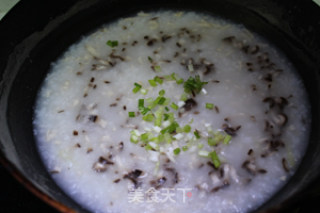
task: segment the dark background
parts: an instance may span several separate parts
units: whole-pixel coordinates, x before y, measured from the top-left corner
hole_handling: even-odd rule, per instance
[[[55,209],[45,203],[30,192],[26,188],[13,178],[5,168],[0,164],[0,212],[3,213],[59,213]]]

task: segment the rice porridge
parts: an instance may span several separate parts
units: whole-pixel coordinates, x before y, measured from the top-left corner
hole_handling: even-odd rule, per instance
[[[54,63],[39,93],[35,109],[34,130],[41,156],[53,178],[64,191],[81,205],[93,212],[149,212],[247,212],[257,208],[281,188],[294,172],[307,146],[310,118],[306,92],[292,65],[271,45],[243,27],[207,15],[190,12],[161,11],[147,14],[141,12],[137,16],[121,19],[114,23],[103,27],[70,47],[59,60]]]

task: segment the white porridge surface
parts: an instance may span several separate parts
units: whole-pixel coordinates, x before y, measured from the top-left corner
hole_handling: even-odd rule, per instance
[[[150,13],[140,13],[135,16],[121,19],[112,24],[104,26],[72,46],[54,63],[39,93],[35,111],[34,130],[41,156],[53,178],[64,191],[81,205],[93,212],[105,213],[150,212],[193,212],[247,212],[257,208],[281,188],[294,172],[304,154],[307,144],[310,115],[305,90],[292,65],[275,47],[242,26],[203,14],[188,12],[161,11]]]

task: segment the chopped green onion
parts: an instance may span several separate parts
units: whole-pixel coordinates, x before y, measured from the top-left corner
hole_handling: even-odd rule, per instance
[[[148,55],[148,59],[151,64],[153,61],[153,59],[149,56]]]
[[[165,102],[162,104],[166,106],[170,103],[171,99],[170,98],[166,98]]]
[[[171,143],[172,143],[173,138],[172,137],[169,133],[165,133],[164,136],[165,141],[170,144]]]
[[[138,102],[138,108],[142,115],[148,114],[147,113],[151,110],[149,108],[145,107],[144,106],[144,99],[139,99]]]
[[[149,140],[156,143],[159,143],[159,141],[158,137],[153,137]]]
[[[143,88],[140,90],[141,94],[146,95],[148,92],[148,90]]]
[[[219,168],[219,167],[221,164],[220,160],[216,152],[214,151],[212,152],[210,152],[208,156],[209,157],[210,157],[215,167],[215,168]]]
[[[188,146],[183,146],[182,149],[183,151],[187,151],[188,150]]]
[[[184,130],[180,127],[179,126],[176,130],[177,133],[182,133],[183,131]]]
[[[160,99],[160,97],[159,97],[154,100],[152,100],[152,101],[148,106],[149,109],[151,110],[156,107]]]
[[[176,80],[177,75],[175,74],[177,73],[172,73],[171,75],[171,79],[174,80]]]
[[[186,125],[183,127],[183,131],[186,133],[189,133],[191,130],[191,126],[190,125]]]
[[[152,122],[154,119],[155,118],[153,114],[148,114],[144,116],[143,116],[142,120],[143,118],[143,120],[148,122]]]
[[[169,81],[173,80],[171,75],[165,75],[164,78],[165,80]]]
[[[163,105],[165,103],[166,99],[167,98],[161,97],[159,101],[158,102],[159,105]]]
[[[128,116],[131,117],[135,117],[135,112],[128,112]]]
[[[168,111],[169,111],[169,109],[166,105],[165,110]]]
[[[152,150],[153,149],[148,143],[145,147],[145,150],[149,151],[147,150]]]
[[[183,93],[180,98],[181,101],[186,101],[188,99],[188,95],[185,93]]]
[[[140,141],[138,141],[138,136],[134,135],[131,135],[130,140],[132,143],[136,144]]]
[[[149,97],[151,98],[146,98],[145,101],[149,104],[151,104],[153,102],[153,98]]]
[[[139,141],[139,137],[136,132],[137,131],[133,130],[129,133],[131,133],[130,140],[131,142],[137,144]]]
[[[210,103],[206,103],[206,108],[211,110],[212,109],[214,108],[214,104]]]
[[[142,87],[140,84],[136,83],[133,84],[137,87],[141,87],[140,88]]]
[[[217,141],[213,140],[215,139],[211,137],[208,137],[208,145],[213,146],[217,145]]]
[[[144,108],[144,99],[139,99],[138,102],[138,107],[139,111],[142,111]]]
[[[172,133],[176,131],[176,130],[179,126],[180,125],[176,122],[171,123],[168,127],[167,127],[161,130],[162,135],[163,134],[167,132],[171,134]]]
[[[150,86],[155,87],[157,86],[157,84],[155,80],[152,79],[148,80],[148,81],[150,85]]]
[[[148,133],[144,133],[142,134],[140,139],[142,140],[140,141],[147,142],[149,139],[149,137],[151,133],[147,132]]]
[[[212,134],[214,135],[214,136],[213,140],[215,144],[216,142],[216,144],[223,141],[225,137],[225,135],[220,132],[216,132]]]
[[[162,121],[163,113],[164,109],[163,107],[159,107],[157,111],[155,113],[155,118],[156,118],[154,122],[155,127],[156,126],[159,126],[160,128]]]
[[[177,85],[178,84],[180,84],[184,83],[184,79],[181,78],[181,79],[176,80]]]
[[[152,109],[157,105],[163,105],[165,103],[166,99],[166,98],[159,96],[158,96],[149,107],[151,109]]]
[[[153,139],[153,134],[150,132],[145,132],[147,133],[143,133],[140,138],[141,141],[145,143],[149,142],[151,139],[152,137]]]
[[[178,104],[177,106],[173,101],[171,104],[171,108],[175,110],[178,110],[179,108]]]
[[[227,145],[228,143],[229,145],[229,143],[232,138],[232,136],[227,134],[224,139],[223,143]]]
[[[157,66],[154,66],[155,71],[157,72],[161,72],[161,67],[159,65],[155,65]]]
[[[162,96],[165,94],[165,89],[164,91],[163,89],[159,91],[159,95]]]
[[[203,86],[209,82],[203,82],[200,80],[200,76],[198,75],[197,74],[194,78],[190,76],[188,80],[184,82],[184,91],[189,94],[193,93],[197,93],[196,94],[200,92]]]
[[[159,78],[161,77],[155,76],[154,79],[154,81],[161,85],[163,83],[163,79]]]
[[[179,154],[181,150],[179,149],[181,148],[177,148],[173,150],[174,154],[177,155]]]
[[[149,108],[144,107],[141,111],[142,116],[143,115],[145,115],[151,110]]]
[[[112,42],[112,40],[108,40],[106,44],[111,47],[113,48],[114,47],[118,46],[118,41],[117,40],[113,40]]]
[[[134,92],[132,93],[137,93],[142,87],[140,84],[136,83],[134,83],[135,87],[132,91]]]
[[[165,141],[165,139],[164,134],[159,134],[158,137],[157,143],[160,143]]]
[[[170,114],[164,114],[164,121],[168,120],[170,116],[168,115]]]
[[[169,117],[169,119],[168,119],[171,123],[175,121],[174,114],[175,113],[170,112],[172,113],[168,113]]]
[[[199,156],[204,157],[208,157],[209,156],[209,152],[205,150],[199,150],[198,153]]]
[[[194,134],[196,138],[196,139],[200,139],[201,137],[198,131],[196,130],[195,129]]]

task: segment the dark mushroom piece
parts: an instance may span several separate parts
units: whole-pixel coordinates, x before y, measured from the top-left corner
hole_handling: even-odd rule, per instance
[[[100,173],[105,172],[107,170],[107,166],[109,165],[113,165],[115,163],[111,161],[101,156],[100,156],[97,162],[94,163],[92,168],[97,172]]]

